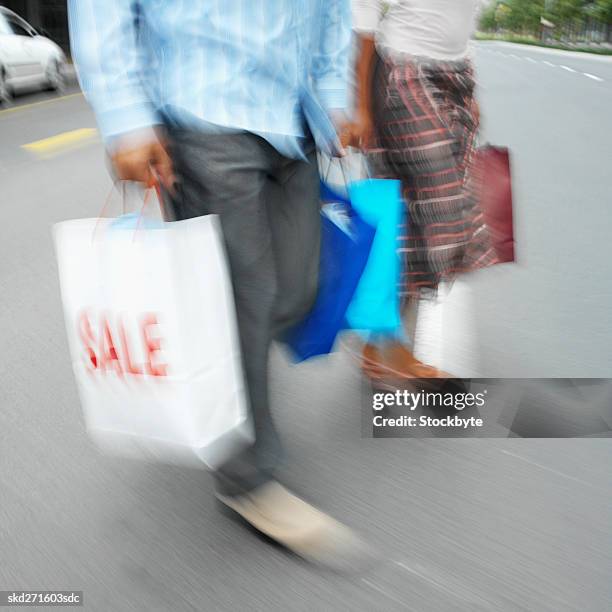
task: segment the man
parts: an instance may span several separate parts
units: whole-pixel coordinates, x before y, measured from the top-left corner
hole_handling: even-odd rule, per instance
[[[179,220],[211,213],[220,215],[232,277],[244,367],[256,436],[255,444],[223,465],[215,474],[218,498],[261,531],[308,559],[332,563],[357,551],[350,531],[285,490],[272,476],[280,455],[280,442],[270,414],[268,391],[268,352],[274,336],[303,317],[309,309],[316,294],[320,235],[315,145],[329,153],[337,153],[340,147],[330,116],[346,106],[346,76],[350,29],[349,0],[270,1],[258,0],[135,0],[70,0],[69,11],[72,49],[83,91],[93,107],[118,178],[150,184],[158,177],[172,195],[174,217]]]

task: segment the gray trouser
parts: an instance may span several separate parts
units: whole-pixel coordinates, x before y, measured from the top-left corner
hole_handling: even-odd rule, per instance
[[[270,413],[268,385],[268,359],[271,342],[283,329],[303,318],[313,303],[317,292],[320,234],[320,224],[317,163],[313,146],[308,153],[308,162],[284,157],[262,138],[247,132],[215,134],[169,128],[170,151],[180,185],[172,206],[177,220],[213,213],[219,215],[225,239],[233,286],[244,370],[256,436],[254,445],[223,465],[215,474],[218,488],[225,494],[232,495],[255,488],[269,479],[281,455],[280,441]]]

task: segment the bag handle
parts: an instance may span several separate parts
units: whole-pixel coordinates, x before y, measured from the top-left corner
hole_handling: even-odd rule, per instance
[[[166,219],[163,195],[161,190],[159,176],[152,166],[151,171],[153,179],[145,188],[143,196],[143,202],[138,214],[136,227],[134,231],[133,241],[136,235],[141,226],[145,211],[149,204],[154,192],[157,197],[158,205],[161,213],[162,219]],[[118,186],[120,184],[122,214],[126,214],[126,185],[131,182],[115,178],[106,198],[103,206],[97,218],[92,235],[92,243],[97,235],[101,219],[104,218],[107,211],[111,203],[115,190],[119,191]]]
[[[157,196],[157,200],[163,221],[166,219],[164,204],[159,179],[155,170],[152,167],[151,170],[155,179],[152,186],[145,189],[143,199],[143,203],[138,216],[136,226],[132,240],[134,241],[136,237],[136,234],[140,228],[144,214],[153,193]]]
[[[347,169],[341,158],[336,158],[329,155],[327,166],[323,177],[323,181],[328,184],[328,179],[331,171],[334,160],[338,160],[342,175],[345,187],[349,187],[348,186],[350,182],[350,178],[347,172]]]
[[[349,147],[348,150],[358,151],[352,155],[350,154],[340,157],[327,156],[327,165],[324,173],[322,173],[324,182],[327,182],[333,163],[337,162],[341,171],[345,187],[348,187],[350,183],[361,178],[361,176],[357,178],[352,177],[352,167],[349,160],[357,155],[360,162],[360,169],[365,169],[365,173],[368,179],[372,178],[366,156],[362,154],[359,150]]]

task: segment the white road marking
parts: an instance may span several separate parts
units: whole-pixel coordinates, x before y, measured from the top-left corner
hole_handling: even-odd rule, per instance
[[[436,588],[450,595],[454,598],[458,597],[465,601],[472,602],[474,601],[461,595],[454,589],[447,586],[443,583],[436,579],[408,566],[400,561],[396,561],[396,565],[410,573],[413,574],[432,585]]]
[[[505,450],[499,451],[504,454],[518,459],[535,466],[543,470],[550,472],[562,477],[592,488],[599,489],[599,487],[588,482],[572,476],[541,464],[522,456]]]
[[[538,63],[533,58],[529,57],[524,56],[526,57],[524,57],[525,60],[530,62],[533,63]]]
[[[511,57],[515,59],[520,59],[520,57],[514,54],[510,54],[510,58]]]
[[[596,75],[586,72],[582,72],[581,74],[593,80],[600,82],[604,82],[604,79]],[[576,73],[577,71],[569,66],[563,65],[559,65],[559,67],[569,72]],[[556,67],[558,66],[546,60],[541,60],[543,64],[552,67]],[[529,61],[535,61],[530,58],[523,58]]]
[[[405,607],[407,606],[406,602],[399,599],[370,581],[362,577],[362,582],[369,586],[371,588],[377,591],[385,596],[390,599],[400,604]]]
[[[596,81],[601,82],[605,80],[600,77],[597,76],[590,73],[584,72],[585,73],[581,73],[585,76]]]

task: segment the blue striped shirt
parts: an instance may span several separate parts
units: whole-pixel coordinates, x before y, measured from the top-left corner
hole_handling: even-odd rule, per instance
[[[201,129],[237,129],[261,134],[282,152],[297,151],[307,123],[320,148],[330,152],[338,139],[329,117],[329,110],[346,108],[347,102],[347,77],[350,40],[350,1],[343,0],[69,0],[69,13],[72,52],[83,91],[95,110],[100,130],[105,140],[171,119]]]

